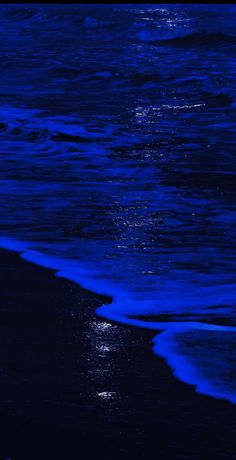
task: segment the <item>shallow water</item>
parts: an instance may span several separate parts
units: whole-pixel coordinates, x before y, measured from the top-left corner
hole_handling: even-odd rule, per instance
[[[86,288],[113,297],[113,303],[98,309],[98,314],[108,319],[164,332],[155,336],[154,351],[168,361],[178,378],[197,387],[197,391],[236,402],[236,382],[234,372],[234,344],[236,340],[235,287],[235,185],[236,69],[236,7],[232,5],[53,5],[1,5],[1,70],[0,145],[1,167],[0,190],[1,222],[0,238],[1,246],[21,251],[25,259],[59,270],[59,275],[76,281]]]

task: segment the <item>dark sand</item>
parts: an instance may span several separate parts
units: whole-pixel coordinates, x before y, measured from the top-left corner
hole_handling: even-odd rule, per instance
[[[193,388],[176,380],[165,363],[151,352],[153,332],[113,324],[109,326],[95,315],[95,308],[109,300],[84,290],[73,283],[54,276],[53,272],[22,261],[16,253],[0,251],[1,270],[0,337],[0,460],[7,458],[14,460],[101,459],[123,460],[136,458],[192,460],[213,459],[217,460],[236,459],[236,405],[196,394]],[[105,392],[112,392],[107,398]]]

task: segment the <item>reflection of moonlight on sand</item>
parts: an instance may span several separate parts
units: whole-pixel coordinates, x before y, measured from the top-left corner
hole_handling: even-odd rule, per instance
[[[110,328],[119,323],[155,331],[153,352],[165,359],[178,379],[195,386],[198,392],[236,403],[236,389],[233,357],[235,346],[236,317],[235,312],[235,162],[235,7],[183,5],[103,5],[69,5],[32,5],[15,10],[2,5],[2,38],[1,71],[3,99],[1,105],[1,162],[2,178],[0,184],[1,228],[0,246],[20,252],[25,260],[57,271],[57,276],[74,281],[92,292],[109,296],[111,302],[97,309],[97,315],[113,322],[94,326],[93,336],[98,337],[96,327],[103,327],[103,339],[94,339],[94,356],[106,357],[116,342],[104,339]],[[103,400],[118,398],[118,393],[108,388],[96,395]]]

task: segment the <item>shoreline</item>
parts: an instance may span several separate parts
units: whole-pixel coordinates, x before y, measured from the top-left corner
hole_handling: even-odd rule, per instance
[[[93,294],[71,281],[55,276],[55,271],[24,261],[17,252],[0,249],[1,268],[0,347],[0,434],[1,438],[0,455],[2,459],[23,460],[79,458],[83,450],[89,459],[93,457],[118,460],[148,457],[156,453],[158,459],[187,459],[196,460],[213,455],[216,460],[233,459],[236,445],[235,432],[236,413],[235,406],[227,402],[195,393],[194,388],[177,380],[164,360],[153,354],[150,344],[156,332],[114,323],[96,316],[95,309],[109,301],[109,297]]]

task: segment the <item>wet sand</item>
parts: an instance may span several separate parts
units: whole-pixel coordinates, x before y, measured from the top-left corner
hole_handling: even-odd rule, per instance
[[[216,460],[236,459],[236,406],[226,402],[196,394],[193,388],[176,380],[166,364],[152,353],[152,338],[156,333],[114,324],[105,321],[96,316],[95,309],[110,300],[82,289],[74,283],[55,277],[53,271],[39,267],[24,261],[16,253],[0,250],[1,295],[0,315],[0,460],[8,458],[15,460],[87,459],[122,460],[139,458],[189,460],[212,458]]]

